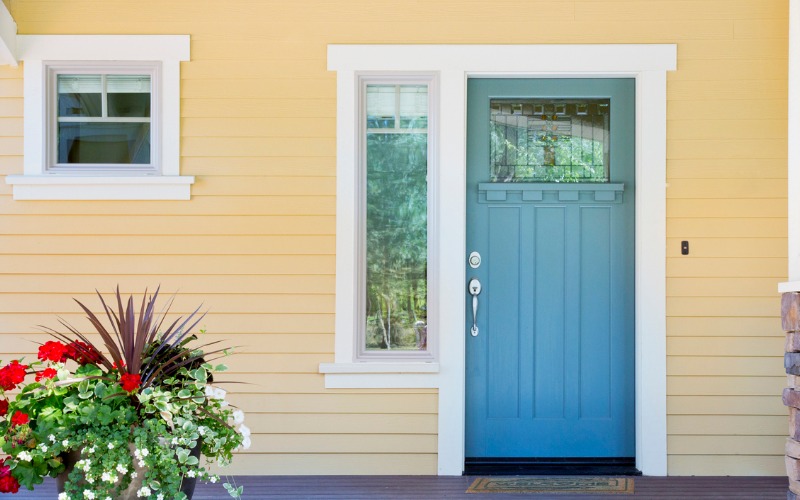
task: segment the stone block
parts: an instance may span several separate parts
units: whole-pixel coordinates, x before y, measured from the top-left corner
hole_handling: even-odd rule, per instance
[[[800,441],[789,438],[786,440],[785,451],[787,456],[795,458],[800,459]]]
[[[791,332],[800,331],[800,292],[787,292],[782,294],[781,303],[781,307],[782,327],[785,332]]]
[[[782,399],[785,406],[796,408],[800,408],[800,391],[795,390],[790,388],[785,388],[783,391]]]
[[[789,429],[789,436],[796,441],[800,441],[800,410],[794,408],[790,408],[789,421],[790,422]]]
[[[795,494],[796,495],[800,495],[800,481],[789,479],[789,491]]]
[[[787,352],[784,356],[784,364],[786,373],[794,375],[800,375],[800,353]]]
[[[800,332],[788,332],[786,335],[785,352],[800,352]]]
[[[790,480],[800,481],[800,460],[795,458],[786,456],[785,461],[787,475]]]
[[[798,499],[797,495],[790,490],[788,490],[787,493],[787,500],[798,500]]]

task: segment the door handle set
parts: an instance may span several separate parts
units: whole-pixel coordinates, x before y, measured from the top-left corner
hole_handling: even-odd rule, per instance
[[[472,297],[472,301],[473,323],[470,332],[473,337],[478,336],[479,332],[477,324],[478,298],[482,287],[480,281],[476,278],[472,278],[469,282],[468,287],[468,291]]]

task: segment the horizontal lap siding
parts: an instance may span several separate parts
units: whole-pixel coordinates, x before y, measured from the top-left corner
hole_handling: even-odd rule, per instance
[[[158,285],[181,293],[174,308],[184,314],[202,301],[212,310],[204,321],[210,337],[243,346],[227,377],[252,383],[233,397],[250,415],[256,444],[233,471],[254,474],[436,474],[437,393],[430,390],[325,390],[316,366],[333,358],[335,207],[335,76],[325,70],[328,43],[678,43],[678,71],[668,75],[667,308],[669,474],[782,474],[782,437],[786,432],[785,410],[780,403],[782,343],[775,286],[786,274],[786,183],[787,1],[783,0],[412,0],[211,1],[207,0],[9,0],[21,33],[186,33],[192,36],[192,62],[182,63],[182,174],[198,176],[191,202],[13,202],[10,187],[0,183],[0,333],[4,352],[30,352],[36,324],[55,324],[55,314],[80,322],[70,296],[93,303],[93,289],[110,290],[118,281],[127,293]],[[22,172],[22,70],[0,67],[0,176]],[[689,239],[691,255],[680,256],[679,244]]]

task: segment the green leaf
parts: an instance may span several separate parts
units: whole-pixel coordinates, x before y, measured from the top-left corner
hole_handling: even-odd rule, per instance
[[[102,376],[102,370],[94,364],[88,364],[80,366],[75,372],[75,375],[79,377],[95,377]]]
[[[98,382],[95,387],[94,391],[97,396],[102,398],[106,393],[107,387],[102,381],[98,381]]]
[[[85,392],[80,392],[78,395],[79,398],[85,400],[90,398],[93,396],[93,392],[87,392],[89,391]]]
[[[187,389],[183,389],[178,392],[178,397],[184,399],[186,399],[190,397],[192,393]]]
[[[204,383],[207,381],[207,372],[204,368],[200,367],[195,370],[191,371],[191,375],[194,379]]]
[[[223,372],[228,370],[228,369],[227,365],[223,364],[219,364],[215,367],[215,371],[219,372]]]
[[[169,407],[165,402],[161,401],[157,401],[153,404],[159,411],[164,412],[169,412]]]

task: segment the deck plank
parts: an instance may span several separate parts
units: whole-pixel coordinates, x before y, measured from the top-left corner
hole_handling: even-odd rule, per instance
[[[475,477],[401,476],[235,476],[236,483],[244,486],[243,498],[256,499],[341,499],[353,500],[396,499],[469,499],[474,500],[532,498],[531,494],[467,494],[466,490]],[[645,477],[635,477],[635,493],[623,498],[672,499],[737,499],[760,500],[785,499],[788,483],[785,477]],[[29,500],[51,500],[56,497],[54,481],[49,479],[34,492],[21,490],[14,498]],[[193,500],[221,500],[229,496],[219,484],[199,484]],[[536,499],[570,500],[609,499],[609,495],[559,495],[536,495]]]

